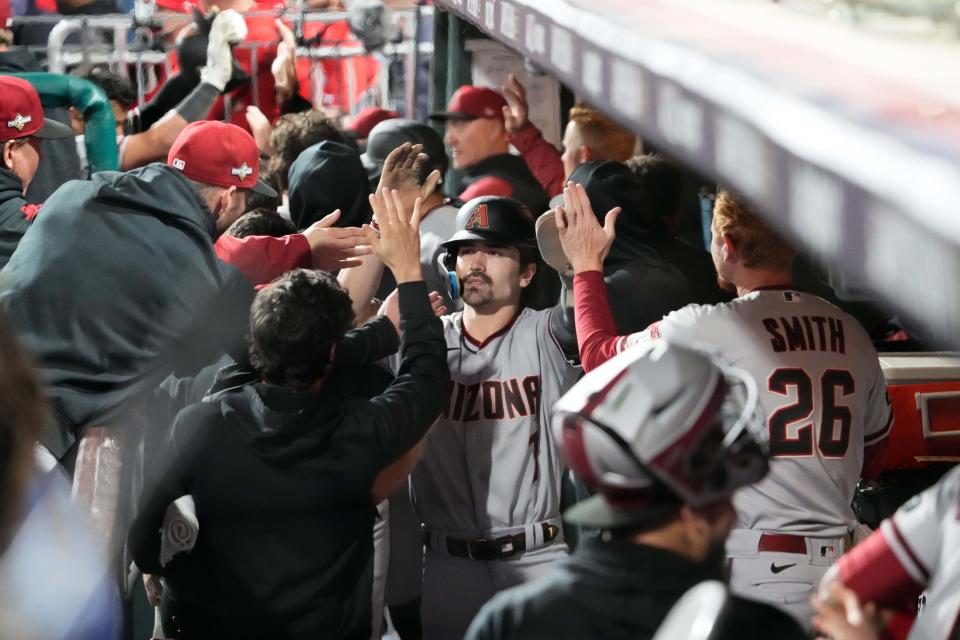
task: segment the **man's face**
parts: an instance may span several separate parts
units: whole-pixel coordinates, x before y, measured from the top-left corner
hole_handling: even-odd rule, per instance
[[[563,165],[566,181],[583,160],[581,150],[583,144],[583,140],[576,123],[572,120],[567,124],[562,142],[564,149],[561,159]]]
[[[472,120],[460,120],[454,119],[448,120],[444,142],[451,150],[453,165],[455,169],[463,169],[471,166],[491,156],[502,152],[501,143],[502,133],[497,130],[498,121],[484,118],[477,118]]]
[[[248,189],[232,189],[234,190],[225,192],[221,200],[221,211],[215,222],[218,235],[223,233],[242,215],[246,212],[249,195]]]
[[[536,268],[532,265],[521,271],[519,249],[512,247],[507,247],[479,242],[462,244],[457,252],[456,273],[461,283],[461,295],[466,305],[478,309],[489,308],[493,309],[510,304],[518,304],[522,290],[529,283]]]
[[[5,142],[3,146],[3,165],[14,173],[23,182],[23,192],[26,193],[28,187],[36,173],[41,159],[40,139],[31,136],[26,138]]]

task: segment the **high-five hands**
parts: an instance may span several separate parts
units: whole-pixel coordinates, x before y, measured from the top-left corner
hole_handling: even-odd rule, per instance
[[[586,192],[582,185],[568,182],[563,193],[564,205],[554,209],[561,245],[575,273],[594,270],[602,271],[604,259],[609,251],[615,237],[615,222],[622,208],[616,207],[606,214],[603,227],[601,227],[594,213]]]
[[[408,210],[412,208],[416,199],[426,200],[435,190],[441,180],[441,174],[438,169],[431,172],[421,185],[421,179],[430,161],[429,156],[421,151],[424,145],[407,142],[393,150],[385,160],[379,184],[377,190],[385,189],[399,192],[399,196],[404,206]]]
[[[333,271],[358,266],[362,264],[361,256],[367,255],[371,253],[366,231],[357,227],[338,228],[333,226],[340,216],[341,211],[337,210],[318,221],[305,230],[303,234],[310,245],[314,268],[329,271]]]
[[[376,231],[369,225],[363,226],[373,251],[392,272],[398,284],[423,280],[420,261],[420,245],[419,226],[421,215],[421,198],[416,198],[411,209],[405,205],[398,190],[379,189],[376,194],[371,194],[370,201],[380,231]]]

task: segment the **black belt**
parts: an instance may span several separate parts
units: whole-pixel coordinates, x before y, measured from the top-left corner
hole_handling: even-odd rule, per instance
[[[513,535],[507,535],[494,539],[484,538],[472,540],[463,540],[446,537],[446,551],[450,556],[466,558],[481,561],[487,561],[512,558],[526,552],[526,532],[521,532]],[[554,541],[559,533],[559,527],[548,523],[541,523],[545,545]],[[431,536],[430,531],[424,531],[423,540],[426,547],[432,549]]]

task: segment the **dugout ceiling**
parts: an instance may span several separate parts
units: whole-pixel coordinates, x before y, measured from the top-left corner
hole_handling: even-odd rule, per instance
[[[845,286],[873,290],[910,320],[923,322],[935,338],[960,346],[960,87],[955,64],[960,58],[960,37],[938,32],[890,34],[889,29],[856,27],[786,9],[767,0],[437,0],[438,5],[456,14],[557,77],[585,99],[684,162],[741,193],[778,226],[838,273]]]

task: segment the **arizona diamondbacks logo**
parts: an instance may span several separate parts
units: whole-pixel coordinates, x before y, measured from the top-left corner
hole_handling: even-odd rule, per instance
[[[465,226],[465,229],[470,230],[489,230],[487,207],[487,204],[480,204],[472,213]]]
[[[237,176],[240,181],[244,180],[253,173],[253,169],[251,168],[244,162],[240,167],[233,168],[231,171],[231,174]]]
[[[32,122],[32,116],[29,115],[25,116],[17,112],[15,119],[7,121],[7,128],[15,128],[19,131],[22,131],[25,125]]]

